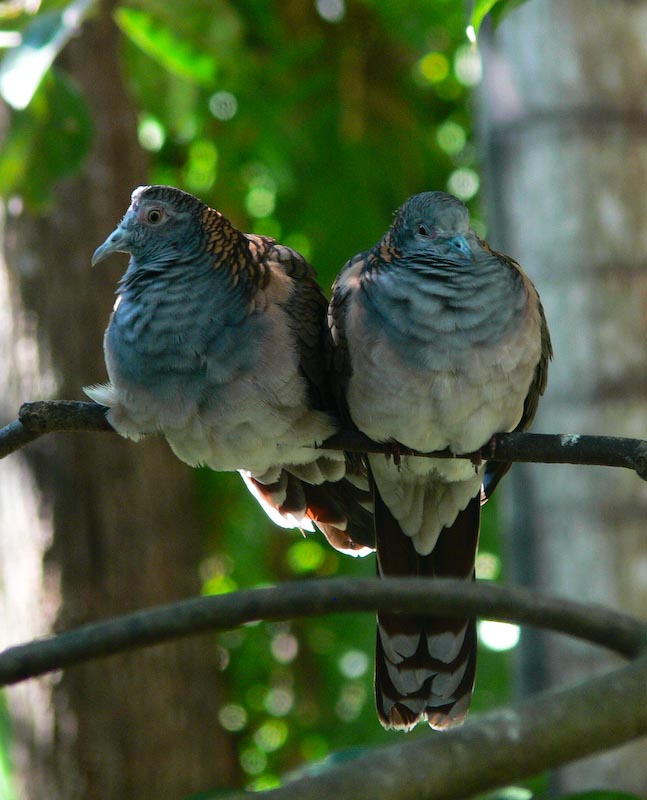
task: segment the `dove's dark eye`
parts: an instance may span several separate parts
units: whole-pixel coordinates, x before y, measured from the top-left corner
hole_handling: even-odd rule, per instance
[[[157,224],[162,221],[163,217],[163,213],[161,209],[155,208],[149,210],[147,214],[147,221],[153,225]]]
[[[432,239],[436,237],[436,231],[433,227],[429,227],[425,224],[419,223],[417,231],[419,235],[427,237],[432,238]]]

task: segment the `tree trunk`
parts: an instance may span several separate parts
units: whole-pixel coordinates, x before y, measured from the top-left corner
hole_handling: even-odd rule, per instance
[[[198,514],[192,471],[174,458],[164,443],[154,439],[137,446],[110,435],[60,434],[5,460],[0,481],[2,626],[6,643],[26,640],[35,635],[198,593],[204,523]],[[122,262],[90,270],[90,255],[121,217],[133,187],[146,181],[146,160],[137,145],[135,115],[128,101],[118,68],[117,33],[108,12],[96,17],[68,47],[63,61],[91,104],[96,130],[95,145],[81,176],[58,185],[53,205],[45,216],[33,218],[27,211],[6,220],[6,269],[0,275],[3,314],[0,318],[0,376],[5,387],[0,411],[5,419],[14,418],[20,401],[49,396],[82,399],[81,386],[106,379],[101,344]],[[66,670],[60,679],[43,678],[7,691],[14,732],[14,758],[17,774],[17,796],[39,798],[112,798],[183,797],[192,792],[239,783],[232,742],[216,722],[221,683],[213,642],[204,637]]]
[[[552,334],[555,356],[535,430],[645,437],[647,413],[646,297],[647,193],[647,52],[643,43],[647,26],[647,2],[635,0],[591,4],[590,0],[531,0],[513,12],[484,46],[485,74],[479,114],[484,136],[493,243],[520,260],[541,292]],[[510,535],[517,577],[551,593],[608,604],[644,617],[647,602],[647,487],[634,475],[620,470],[563,466],[514,467],[508,487],[513,489]],[[525,685],[562,684],[611,665],[608,655],[561,638],[546,637],[525,652]],[[644,742],[571,766],[560,774],[561,789],[613,787],[643,794],[647,781]]]

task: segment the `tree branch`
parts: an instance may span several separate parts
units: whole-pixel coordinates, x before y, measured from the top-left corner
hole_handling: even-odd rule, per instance
[[[538,596],[527,591],[482,583],[414,578],[379,579],[318,579],[189,600],[141,611],[6,649],[0,655],[0,682],[5,685],[94,658],[162,642],[198,632],[222,630],[261,619],[280,620],[301,616],[374,610],[480,616],[555,630],[602,645],[628,657],[637,657],[636,663],[569,689],[544,693],[517,705],[469,721],[462,729],[376,750],[342,766],[286,784],[278,790],[258,794],[274,800],[309,800],[337,796],[352,800],[366,798],[366,775],[371,775],[371,800],[455,800],[531,776],[537,772],[624,742],[647,733],[647,625],[633,617],[600,607]],[[247,794],[234,794],[229,800],[242,800]]]
[[[372,800],[455,800],[530,776],[541,771],[647,734],[647,625],[634,618],[605,608],[538,596],[527,591],[486,584],[413,578],[312,580],[212,597],[203,597],[141,611],[6,649],[0,653],[0,685],[7,685],[95,658],[160,643],[199,632],[225,630],[256,620],[279,620],[332,613],[381,610],[463,616],[479,616],[540,627],[572,635],[609,648],[627,657],[638,657],[635,663],[572,688],[538,695],[525,702],[470,721],[461,729],[374,751],[340,767],[290,783],[276,790],[259,794],[274,800],[314,800],[335,795],[353,800],[366,797],[366,775],[370,775]],[[515,433],[499,435],[481,451],[486,460],[600,465],[629,468],[647,481],[647,441],[612,437]],[[0,430],[0,459],[44,434],[56,431],[112,431],[102,406],[92,403],[58,401],[23,404],[18,419]],[[321,447],[358,452],[393,452],[393,446],[375,443],[355,431],[342,431],[325,442]],[[399,446],[400,455],[473,458],[475,454],[422,453]],[[242,800],[246,795],[235,794],[229,800]],[[432,773],[419,765],[432,764]]]
[[[496,435],[495,439],[481,450],[481,456],[490,461],[557,463],[622,467],[635,471],[643,480],[647,480],[647,440],[602,436],[559,434],[508,433]],[[106,407],[93,403],[70,401],[38,401],[23,404],[19,411],[19,419],[0,429],[0,459],[45,434],[60,431],[114,432],[105,417]],[[392,453],[392,445],[374,442],[357,431],[342,431],[326,440],[320,447],[351,452]],[[424,453],[398,445],[400,455],[441,458],[474,458],[475,454],[456,455],[446,450],[429,453]]]
[[[0,685],[6,685],[95,658],[159,643],[204,631],[226,630],[248,622],[263,620],[279,620],[341,612],[374,611],[421,612],[455,616],[478,616],[536,626],[572,635],[606,647],[626,657],[636,657],[647,645],[647,626],[633,617],[606,608],[539,596],[528,591],[485,583],[472,584],[457,580],[434,580],[419,578],[350,579],[302,580],[270,588],[243,590],[224,595],[196,598],[137,612],[84,626],[74,630],[8,648],[0,653]]]
[[[94,431],[115,432],[105,417],[106,407],[93,403],[73,401],[39,401],[23,404],[19,410],[18,419],[0,429],[0,459],[4,457],[45,434],[58,431]]]
[[[647,733],[647,656],[643,656],[632,664],[586,681],[572,688],[541,693],[523,702],[471,719],[461,728],[374,750],[340,766],[287,783],[279,789],[256,793],[255,797],[271,800],[317,800],[336,797],[346,800],[362,800],[370,795],[371,800],[460,800],[533,776],[542,771],[629,741]],[[247,800],[249,793],[227,794],[227,800]]]
[[[484,460],[505,462],[562,463],[595,466],[623,467],[635,471],[643,480],[647,480],[647,440],[617,437],[570,434],[540,434],[519,432],[497,434],[492,442],[481,448],[480,455]],[[357,431],[343,431],[332,436],[322,444],[322,448],[343,450],[351,452],[390,453],[392,448],[388,445],[374,442]],[[446,450],[426,453],[398,446],[398,454],[422,457],[473,459],[475,454],[454,454]]]

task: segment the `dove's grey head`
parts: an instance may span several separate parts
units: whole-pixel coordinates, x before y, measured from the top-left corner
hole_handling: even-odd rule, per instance
[[[141,186],[133,191],[129,208],[118,226],[92,256],[92,265],[96,264],[115,252],[129,252],[137,264],[156,269],[185,257],[202,244],[202,217],[207,207],[197,198],[176,188],[168,186]]]
[[[458,261],[472,262],[475,238],[469,226],[469,211],[461,201],[452,195],[439,191],[421,193],[413,196],[403,204],[397,213],[390,232],[390,243],[404,256],[430,256]]]

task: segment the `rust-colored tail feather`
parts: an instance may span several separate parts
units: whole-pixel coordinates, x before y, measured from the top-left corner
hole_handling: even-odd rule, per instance
[[[317,485],[311,484],[283,469],[277,482],[270,484],[264,484],[249,475],[242,476],[270,517],[279,523],[283,519],[288,526],[299,524],[312,531],[311,521],[319,528],[334,548],[347,554],[363,556],[375,549],[371,495],[369,489],[361,486],[362,481],[351,481],[346,477],[334,482],[328,481]]]

